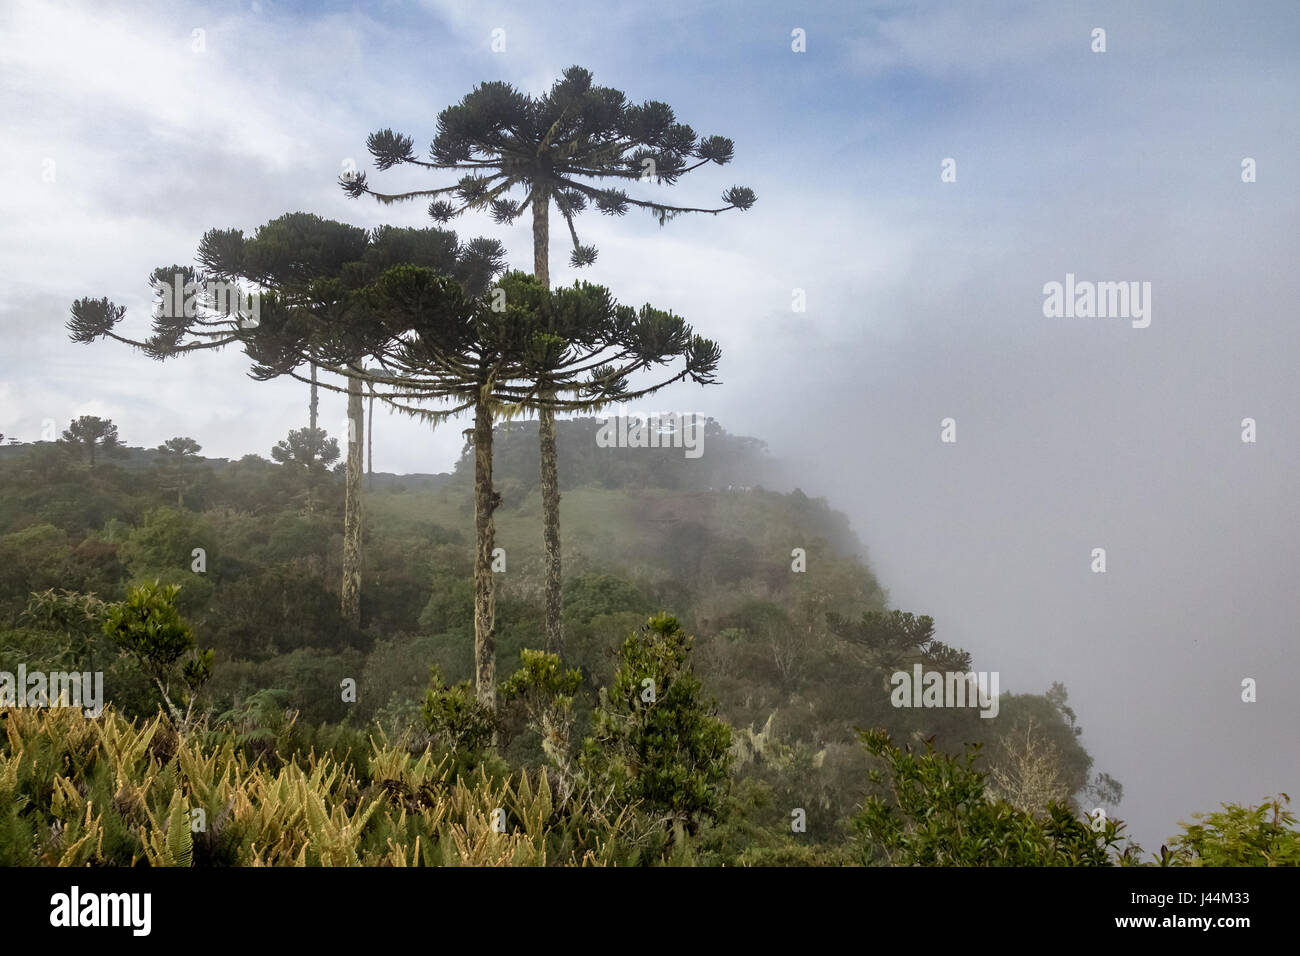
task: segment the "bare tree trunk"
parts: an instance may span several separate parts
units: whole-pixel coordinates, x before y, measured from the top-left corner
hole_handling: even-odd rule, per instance
[[[362,511],[361,492],[364,448],[363,441],[365,428],[363,402],[363,386],[360,379],[350,377],[348,387],[348,415],[347,456],[345,470],[345,519],[342,568],[341,605],[343,618],[356,626],[360,625],[361,572],[362,552]]]
[[[549,208],[550,196],[548,188],[542,185],[534,185],[532,199],[534,258],[534,277],[549,289],[550,285],[549,272]]]
[[[562,607],[562,557],[560,535],[560,494],[558,486],[558,460],[555,433],[555,418],[553,410],[542,408],[539,412],[540,478],[543,513],[543,531],[545,555],[545,584],[544,611],[547,651],[563,657]],[[534,275],[549,291],[549,190],[544,186],[534,186],[533,203]],[[552,399],[553,393],[543,389],[540,394],[543,400]]]
[[[179,709],[172,701],[168,692],[168,688],[156,675],[153,679],[161,695],[170,715],[175,723],[183,728],[185,721]]]
[[[317,427],[318,413],[318,400],[317,367],[313,361],[310,368],[311,382],[310,390],[309,423],[313,433]]]
[[[494,711],[496,700],[495,671],[495,604],[492,556],[494,545],[494,511],[501,501],[492,485],[492,416],[484,396],[476,403],[474,435],[476,554],[474,570],[475,588],[475,660],[477,700]]]
[[[547,650],[563,658],[562,605],[562,562],[560,532],[560,499],[554,412],[543,408],[539,414],[539,426],[541,490],[543,510],[543,532],[545,552],[545,592],[544,601]],[[543,396],[549,398],[551,393],[543,392]]]
[[[367,449],[367,468],[368,488],[373,489],[373,421],[374,399],[374,386],[371,382],[368,410],[368,420],[366,433]]]

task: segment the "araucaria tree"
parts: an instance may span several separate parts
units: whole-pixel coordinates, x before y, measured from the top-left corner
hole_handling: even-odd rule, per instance
[[[505,255],[498,242],[480,238],[462,246],[450,230],[379,227],[371,232],[299,212],[273,220],[247,240],[239,230],[210,230],[203,238],[198,257],[211,276],[227,282],[252,283],[275,292],[291,309],[274,311],[266,317],[266,328],[251,338],[255,378],[286,374],[298,378],[302,356],[308,356],[314,393],[319,385],[317,373],[321,369],[347,379],[347,412],[344,551],[341,596],[343,617],[360,625],[362,530],[361,490],[365,455],[364,360],[380,346],[374,337],[382,331],[357,290],[396,263],[429,268],[457,279],[471,296],[481,293],[500,270]]]
[[[711,207],[679,206],[630,195],[619,184],[635,182],[673,185],[685,174],[709,163],[724,165],[732,159],[735,144],[723,136],[699,137],[690,126],[678,123],[671,107],[659,101],[631,104],[620,90],[592,85],[591,72],[574,65],[543,96],[529,97],[503,82],[486,82],[440,113],[428,160],[417,159],[411,138],[386,128],[370,135],[367,144],[379,170],[403,164],[463,173],[454,185],[395,194],[372,191],[364,173],[346,174],[339,182],[351,197],[369,195],[384,203],[431,196],[429,213],[437,222],[448,222],[468,209],[487,209],[498,223],[510,223],[531,209],[535,277],[549,290],[549,212],[552,201],[567,225],[573,245],[569,263],[578,268],[595,262],[597,249],[580,243],[574,218],[591,204],[606,215],[623,215],[631,208],[646,209],[662,224],[682,213],[717,213],[751,208],[757,198],[748,187],[733,186],[722,192],[722,205]],[[545,615],[548,649],[561,651],[561,565],[558,474],[553,407],[545,400],[553,384],[542,371],[537,381],[542,494],[546,569]]]
[[[62,441],[83,450],[88,457],[89,468],[95,467],[97,447],[109,452],[119,447],[120,443],[117,427],[113,422],[96,416],[84,415],[71,422],[69,428],[62,433]]]
[[[177,508],[184,508],[184,494],[188,484],[188,474],[190,466],[196,458],[202,446],[190,437],[175,437],[165,441],[157,447],[160,457],[159,461],[168,480],[177,492]]]
[[[255,363],[251,376],[261,380],[283,375],[314,383],[318,368],[346,380],[346,388],[322,385],[348,394],[347,457],[345,471],[345,518],[341,608],[344,618],[360,624],[361,549],[361,492],[364,440],[362,361],[375,346],[371,339],[379,328],[357,294],[367,283],[396,263],[409,263],[456,276],[473,295],[481,291],[500,269],[504,254],[497,242],[478,238],[463,246],[451,231],[378,228],[371,231],[299,212],[273,219],[247,238],[241,230],[210,229],[203,237],[196,257],[203,269],[179,265],[156,269],[149,280],[160,298],[153,314],[153,336],[141,342],[115,331],[126,311],[106,298],[74,301],[68,327],[74,342],[90,342],[105,336],[139,348],[158,360],[198,350],[241,344]],[[241,304],[258,294],[253,315]],[[304,435],[317,435],[319,430],[309,426]],[[297,370],[310,366],[310,378]]]
[[[606,289],[585,283],[553,292],[525,273],[507,273],[490,293],[471,302],[454,283],[430,270],[401,265],[387,271],[371,288],[370,308],[390,330],[392,339],[375,353],[387,374],[376,378],[391,406],[435,422],[473,409],[473,427],[476,546],[474,569],[474,600],[476,690],[480,704],[495,709],[495,597],[492,565],[495,535],[494,513],[502,502],[492,480],[493,420],[510,416],[541,406],[552,411],[585,411],[614,397],[636,398],[683,378],[709,383],[720,356],[715,343],[695,335],[682,318],[645,305],[640,311],[615,303]],[[636,390],[629,389],[628,378],[650,365],[673,363],[680,358],[683,366],[668,378]],[[552,380],[545,394],[538,394],[538,371],[546,370]],[[419,403],[432,400],[444,403],[439,410],[424,409]]]
[[[287,436],[271,448],[270,455],[275,462],[295,470],[303,477],[306,487],[306,511],[308,515],[314,514],[317,487],[326,470],[338,460],[340,454],[337,439],[329,437],[323,429],[310,427],[291,430]],[[351,570],[355,565],[359,579],[360,555],[359,527],[360,523],[359,501],[345,498],[345,511],[343,605],[343,615],[354,623],[359,623],[359,580],[355,592],[350,591]]]
[[[278,463],[294,466],[307,471],[322,471],[337,461],[339,454],[337,439],[328,437],[324,430],[305,428],[290,431],[287,437],[279,441],[271,450],[271,458]]]

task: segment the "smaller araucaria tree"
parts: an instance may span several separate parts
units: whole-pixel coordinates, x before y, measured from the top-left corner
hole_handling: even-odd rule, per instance
[[[77,448],[87,459],[92,470],[96,464],[96,448],[109,452],[118,448],[120,444],[117,426],[109,420],[89,415],[84,415],[71,422],[69,428],[62,433],[62,441]]]
[[[539,279],[549,286],[546,244],[549,238],[548,207],[554,201],[568,228],[574,246],[569,262],[577,268],[596,261],[596,248],[579,243],[574,219],[592,203],[605,215],[622,216],[632,207],[647,210],[661,224],[684,213],[717,213],[751,208],[757,199],[749,187],[731,186],[723,192],[719,207],[682,206],[630,195],[619,184],[675,184],[682,176],[708,164],[727,165],[734,156],[734,142],[722,136],[699,137],[691,127],[678,121],[670,105],[656,101],[633,104],[618,89],[594,85],[589,70],[572,65],[545,95],[532,97],[501,81],[483,82],[457,104],[440,111],[428,161],[417,158],[412,138],[385,128],[369,135],[367,145],[380,171],[400,164],[462,173],[456,184],[402,193],[382,193],[370,189],[365,172],[344,173],[339,184],[352,198],[368,195],[384,203],[430,197],[429,215],[438,222],[447,222],[469,209],[487,209],[499,223],[510,223],[531,209]],[[523,191],[520,202],[507,198],[516,190]]]
[[[202,446],[193,439],[188,437],[175,437],[167,440],[158,446],[157,450],[164,455],[181,459],[190,458],[197,455]]]
[[[458,279],[471,294],[479,294],[502,268],[504,251],[496,240],[479,238],[462,245],[451,230],[381,227],[369,230],[304,213],[290,213],[263,224],[250,237],[236,229],[212,229],[203,235],[196,257],[201,268],[177,265],[155,269],[149,280],[158,300],[153,312],[153,334],[146,340],[135,340],[117,331],[127,311],[106,298],[75,300],[67,327],[74,342],[87,343],[106,337],[131,345],[160,360],[194,351],[240,344],[254,362],[250,375],[261,381],[282,375],[335,391],[348,394],[347,455],[341,597],[341,615],[355,624],[360,624],[362,544],[361,494],[365,424],[363,406],[364,360],[378,350],[390,334],[367,309],[359,292],[377,276],[398,263],[426,267]],[[318,369],[347,382],[343,388],[318,381]]]
[[[201,450],[201,445],[190,437],[173,437],[160,444],[156,449],[160,454],[158,461],[163,471],[167,486],[177,491],[177,508],[184,508],[184,494],[190,480],[190,468]]]
[[[273,460],[281,464],[291,465],[310,472],[322,471],[338,460],[340,453],[337,440],[328,436],[323,429],[304,428],[290,431],[286,438],[281,440],[272,448],[270,453]]]
[[[307,514],[314,513],[316,488],[325,471],[338,460],[340,453],[337,440],[328,436],[324,429],[307,427],[301,429],[291,430],[286,438],[279,441],[271,450],[271,457],[274,461],[287,467],[304,476],[307,489]]]

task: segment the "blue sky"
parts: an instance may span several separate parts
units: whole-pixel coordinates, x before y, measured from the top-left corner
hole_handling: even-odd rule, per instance
[[[0,378],[0,432],[35,440],[43,422],[87,413],[111,416],[132,445],[190,434],[213,456],[263,453],[307,416],[304,386],[250,381],[237,351],[157,364],[114,345],[71,346],[61,326],[73,297],[107,294],[145,317],[151,268],[188,258],[208,227],[253,227],[292,209],[363,224],[429,225],[421,202],[391,207],[347,199],[334,183],[347,159],[367,168],[366,134],[389,125],[427,148],[438,112],[483,80],[502,79],[537,94],[575,62],[635,100],[664,99],[698,132],[732,137],[736,161],[693,173],[666,194],[687,204],[710,204],[731,184],[752,186],[759,201],[748,213],[680,218],[661,229],[647,215],[583,216],[579,227],[601,256],[581,277],[608,284],[622,301],[671,307],[723,346],[722,388],[674,387],[656,405],[705,412],[794,462],[800,484],[849,513],[896,605],[936,616],[941,640],[966,647],[1016,693],[1066,681],[1098,765],[1127,785],[1121,813],[1155,847],[1187,813],[1298,786],[1300,705],[1294,576],[1300,541],[1293,477],[1297,472],[1297,183],[1300,7],[1281,3],[993,3],[663,4],[625,9],[608,3],[7,3],[0,10],[0,328],[9,362]],[[1121,319],[1044,319],[1041,287],[1066,276],[1153,283],[1153,325],[1138,331]],[[438,430],[378,415],[375,465],[395,472],[447,470],[460,450],[460,424]],[[531,266],[529,229],[466,216],[457,231],[502,238],[518,267]],[[370,173],[377,188],[434,185],[423,171]],[[562,235],[550,249],[556,283],[574,281]],[[1265,677],[1257,705],[1238,701],[1240,677]],[[1101,544],[1111,557],[1105,577],[1088,573],[1088,553]],[[1238,424],[1247,415],[1259,421],[1260,443],[1242,445]],[[958,444],[939,444],[939,420],[958,420]],[[344,416],[332,395],[321,401],[326,428]],[[943,158],[957,160],[957,182],[940,182]],[[1257,161],[1258,181],[1241,182],[1242,158]],[[791,312],[793,289],[806,291],[808,312]],[[1095,27],[1106,29],[1106,53],[1090,50]],[[793,29],[806,30],[807,52],[791,51]],[[495,28],[505,29],[505,53],[490,50]]]

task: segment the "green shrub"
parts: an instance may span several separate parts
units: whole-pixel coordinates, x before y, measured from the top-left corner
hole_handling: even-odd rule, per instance
[[[635,805],[643,812],[659,817],[669,827],[691,833],[718,813],[729,780],[731,727],[714,716],[715,708],[703,698],[702,685],[691,669],[692,641],[674,617],[661,613],[624,641],[613,685],[601,691],[592,736],[585,741],[580,762],[591,788],[612,794],[616,802]]]

